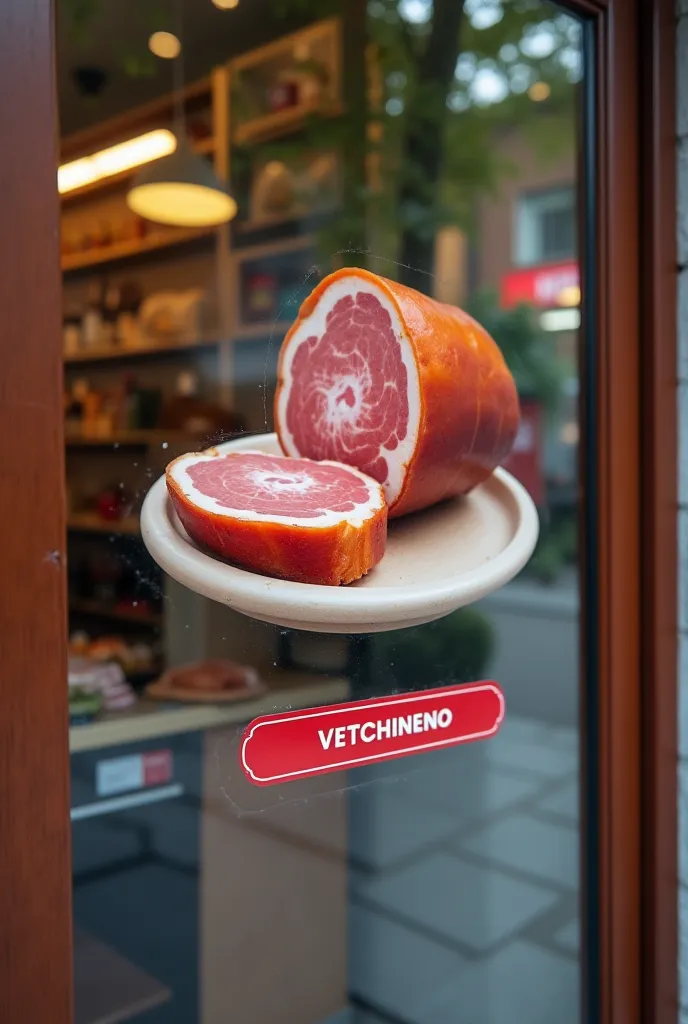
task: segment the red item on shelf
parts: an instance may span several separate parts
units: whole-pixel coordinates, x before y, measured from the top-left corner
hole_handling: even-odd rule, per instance
[[[294,81],[287,81],[274,84],[268,91],[268,104],[271,111],[275,112],[293,107],[298,104],[298,84]]]
[[[113,491],[108,491],[100,494],[96,503],[96,508],[100,518],[110,521],[120,520],[125,515],[125,501],[123,495]]]

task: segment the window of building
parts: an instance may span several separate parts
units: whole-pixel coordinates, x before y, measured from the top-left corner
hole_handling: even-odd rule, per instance
[[[530,265],[567,259],[574,256],[576,247],[574,195],[572,187],[560,187],[524,195],[517,200],[514,239],[514,262],[519,265]]]

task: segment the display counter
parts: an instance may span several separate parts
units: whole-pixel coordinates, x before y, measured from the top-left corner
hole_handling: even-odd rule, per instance
[[[177,704],[143,698],[132,708],[122,711],[103,712],[93,723],[70,727],[70,752],[77,753],[142,741],[153,738],[205,730],[247,721],[259,715],[287,709],[332,703],[348,699],[349,683],[346,678],[312,674],[299,670],[274,670],[260,674],[269,689],[254,699],[228,704]]]

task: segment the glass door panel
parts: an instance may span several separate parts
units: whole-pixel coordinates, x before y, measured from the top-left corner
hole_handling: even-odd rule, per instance
[[[584,65],[581,23],[556,5],[532,0],[376,0],[329,4],[252,0],[179,3],[143,13],[135,3],[94,5],[83,17],[61,0],[59,61],[70,629],[70,683],[76,1020],[81,1024],[130,1019],[146,1024],[547,1024],[582,1020],[579,783],[579,362],[581,217],[578,100]],[[519,576],[486,598],[425,626],[351,636],[290,630],[248,618],[179,584],[156,565],[142,541],[139,516],[144,497],[172,457],[240,436],[271,431],[279,347],[303,300],[322,277],[344,264],[363,267],[469,311],[497,341],[518,385],[521,426],[505,466],[528,491],[538,510],[541,537]],[[493,679],[501,684],[507,717],[491,739],[279,785],[257,788],[242,775],[238,754],[246,725],[258,715]],[[231,223],[168,225],[131,210],[133,175],[153,170],[149,139],[174,147],[185,137],[198,174],[230,188],[239,209]],[[167,60],[148,49],[152,32],[165,30],[180,39],[182,56]],[[112,164],[112,147],[137,140],[132,164]]]

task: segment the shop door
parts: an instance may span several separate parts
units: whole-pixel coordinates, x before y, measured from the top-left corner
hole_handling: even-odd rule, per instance
[[[640,121],[635,12],[604,5],[478,0],[377,0],[331,4],[256,2],[85,5],[59,0],[56,98],[46,62],[53,43],[47,10],[11,11],[5,36],[33,72],[23,126],[3,112],[27,168],[24,180],[11,153],[4,207],[17,248],[2,295],[12,329],[1,344],[8,367],[2,488],[9,566],[1,595],[11,680],[6,737],[10,877],[27,849],[29,871],[8,911],[10,1022],[189,1024],[563,1024],[640,1021],[641,997],[659,1007],[662,977],[641,959],[641,898],[654,921],[652,879],[641,879],[641,672],[661,665],[651,641],[657,610],[641,604],[640,484],[659,472],[649,452],[640,463],[638,424],[660,399],[641,390],[638,161]],[[312,602],[307,582],[249,601],[251,575],[204,553],[215,583],[202,579],[194,546],[183,570],[154,528],[151,489],[174,457],[228,442],[270,451],[280,348],[301,304],[324,277],[343,267],[359,267],[468,312],[495,339],[518,391],[521,420],[498,481],[390,524],[387,559],[403,548],[396,604],[370,580]],[[295,756],[292,732],[267,743],[268,774],[250,769],[251,722],[319,711],[321,759]],[[172,210],[144,199],[140,176],[205,184],[226,214],[205,220],[192,195]],[[456,723],[470,693],[494,703],[487,722],[442,738],[443,719],[416,713],[439,687]],[[373,331],[357,387],[366,384],[381,344],[379,331],[352,323],[346,337]],[[364,729],[348,704],[366,701],[378,742],[362,755]],[[490,572],[517,532],[525,554]],[[488,581],[446,601],[468,569]],[[456,376],[456,404],[475,402],[474,386]],[[155,172],[184,147],[186,171]],[[10,90],[24,80],[3,43]],[[384,747],[409,720],[415,742]],[[59,133],[59,202],[50,138]],[[656,584],[662,553],[652,551],[645,568]],[[508,391],[497,397],[500,422],[509,416]],[[354,729],[329,725],[332,705]],[[496,501],[492,534],[484,519]]]

